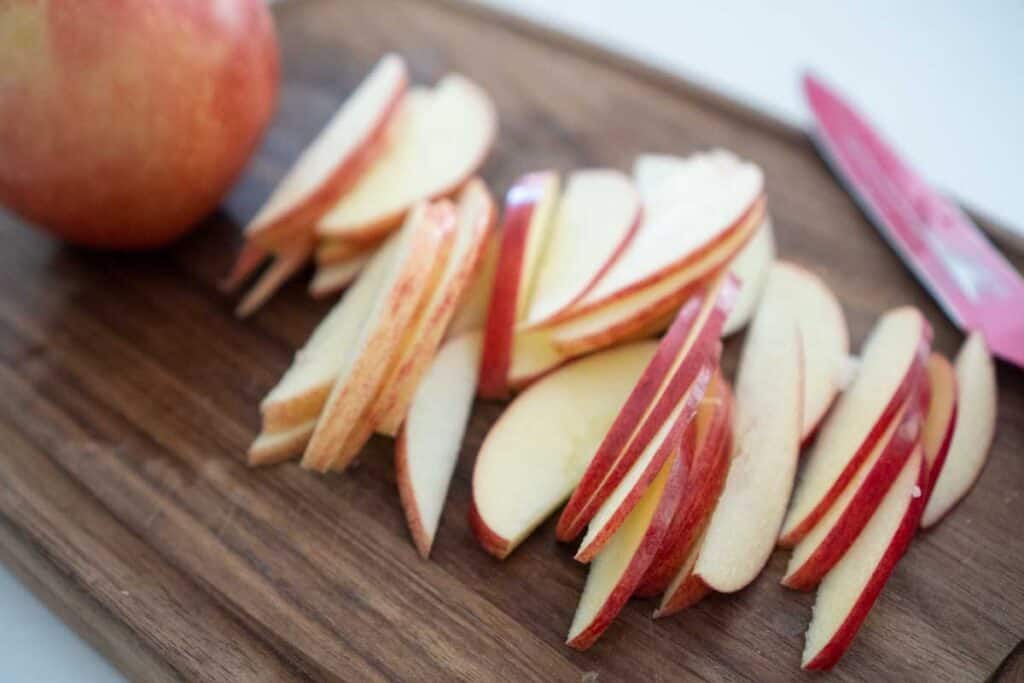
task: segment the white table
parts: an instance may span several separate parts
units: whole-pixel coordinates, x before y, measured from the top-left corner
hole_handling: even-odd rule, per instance
[[[838,3],[809,0],[785,0],[773,3],[739,0],[698,3],[649,0],[481,0],[620,51],[728,94],[801,126],[808,120],[797,84],[799,74],[809,66],[845,92],[931,180],[992,217],[1024,229],[1024,169],[1024,134],[1021,124],[1024,105],[1024,4],[1016,0],[947,1],[893,3],[885,0]],[[115,681],[123,679],[0,566],[0,602],[5,616],[0,621],[0,681]]]

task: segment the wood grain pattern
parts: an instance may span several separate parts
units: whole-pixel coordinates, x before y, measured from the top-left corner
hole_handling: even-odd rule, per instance
[[[586,573],[546,525],[502,564],[480,550],[466,523],[473,456],[501,406],[478,402],[430,562],[421,561],[407,535],[394,480],[390,440],[374,438],[355,467],[341,475],[315,476],[291,464],[253,472],[240,461],[258,426],[257,404],[330,304],[308,299],[303,281],[292,283],[252,320],[238,323],[214,285],[230,264],[243,225],[294,157],[382,52],[397,49],[408,57],[416,81],[433,81],[449,70],[460,70],[493,92],[501,115],[501,135],[483,174],[498,193],[529,169],[608,165],[626,169],[639,152],[683,153],[718,144],[763,165],[781,254],[818,272],[840,295],[857,344],[883,310],[906,302],[920,307],[936,327],[936,348],[952,355],[961,338],[843,193],[800,132],[667,77],[517,23],[459,5],[378,0],[299,0],[276,8],[284,61],[284,84],[276,124],[219,216],[166,253],[131,257],[74,251],[0,216],[0,538],[3,557],[76,621],[131,677],[149,680],[576,680],[593,671],[603,680],[800,680],[799,656],[813,598],[778,586],[787,556],[777,552],[760,580],[735,596],[714,596],[677,617],[651,622],[652,602],[633,602],[591,652],[577,653],[562,645]],[[1024,635],[1024,547],[1018,529],[1024,514],[1024,375],[1000,365],[1000,416],[992,457],[973,493],[945,522],[915,541],[851,649],[832,676],[837,680],[964,681],[990,677]],[[726,369],[732,372],[740,342],[727,344]]]

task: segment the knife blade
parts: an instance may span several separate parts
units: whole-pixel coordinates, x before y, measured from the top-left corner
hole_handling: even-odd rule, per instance
[[[1024,369],[1024,279],[956,204],[937,192],[896,153],[849,104],[812,74],[806,74],[803,80],[804,93],[817,124],[812,136],[816,147],[863,211],[955,324],[964,331],[980,330],[995,355]]]

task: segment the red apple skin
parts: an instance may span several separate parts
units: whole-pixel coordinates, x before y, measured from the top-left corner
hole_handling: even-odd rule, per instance
[[[867,523],[918,444],[920,438],[923,406],[927,405],[926,392],[920,387],[910,399],[915,404],[908,406],[889,442],[850,501],[848,506],[822,541],[801,566],[783,577],[782,584],[791,589],[805,591],[812,590],[841,558],[853,543]]]
[[[486,552],[498,559],[503,560],[509,555],[512,549],[509,540],[501,536],[490,528],[479,513],[474,503],[471,499],[468,517],[471,529]]]
[[[784,548],[792,548],[805,536],[824,515],[830,506],[848,484],[860,466],[884,433],[902,404],[921,383],[921,379],[925,372],[925,363],[930,353],[932,333],[931,326],[925,321],[918,351],[905,378],[884,409],[880,417],[847,465],[842,473],[819,503],[801,522],[779,538],[778,545]]]
[[[556,530],[556,537],[567,543],[579,534],[624,476],[675,406],[677,400],[681,398],[718,347],[721,330],[738,293],[738,281],[727,275],[716,295],[712,310],[701,329],[694,331],[693,326],[697,311],[705,305],[703,297],[691,313],[689,303],[683,308],[661,345],[676,349],[672,356],[677,355],[689,336],[697,335],[673,377],[668,379],[668,386],[641,426],[637,424],[655,395],[660,382],[654,384],[650,391],[640,391],[640,384],[627,400],[622,413],[614,422],[561,515]],[[671,356],[668,362],[652,371],[652,376],[660,370],[661,381],[672,364]],[[656,365],[661,348],[650,365]],[[677,324],[686,331],[675,331]],[[648,377],[646,369],[641,384]],[[629,442],[635,431],[638,437]]]
[[[0,5],[0,62],[5,63],[0,97],[0,201],[19,215],[72,243],[100,248],[143,249],[161,246],[177,238],[210,212],[236,179],[268,124],[276,102],[279,72],[277,42],[272,19],[264,0],[127,2],[119,0],[11,0]]]
[[[566,644],[577,650],[585,650],[591,647],[609,626],[628,601],[638,583],[661,543],[667,530],[685,483],[687,468],[684,457],[676,455],[660,500],[649,525],[626,570],[618,583],[603,605],[600,613],[590,625]]]
[[[731,447],[732,398],[727,385],[719,374],[715,379],[715,393],[723,401],[715,411],[703,440],[698,444],[684,492],[663,543],[634,593],[639,597],[653,597],[665,591],[697,543],[724,486],[729,467]],[[691,429],[695,429],[697,420],[691,423]]]
[[[810,671],[827,670],[834,666],[849,647],[898,562],[904,554],[914,536],[924,510],[924,495],[913,498],[907,509],[897,531],[864,589],[841,625],[832,638],[803,668]],[[922,491],[927,479],[927,469],[922,456],[917,485]]]
[[[497,399],[507,398],[510,392],[508,381],[518,305],[518,299],[532,217],[543,197],[545,186],[552,172],[537,172],[521,177],[507,192],[495,279],[485,326],[478,393],[482,398]]]

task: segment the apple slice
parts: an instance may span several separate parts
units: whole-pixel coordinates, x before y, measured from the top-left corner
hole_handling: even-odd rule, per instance
[[[729,467],[732,424],[731,394],[719,371],[714,377],[699,407],[697,417],[689,426],[694,443],[687,482],[666,538],[636,590],[636,595],[642,597],[653,596],[664,592],[692,552],[694,545],[698,542],[721,493]]]
[[[263,306],[288,279],[304,267],[309,258],[312,248],[308,242],[302,241],[297,244],[293,244],[273,255],[273,261],[262,274],[259,279],[245,295],[236,308],[235,313],[237,317],[243,318],[247,317]]]
[[[863,530],[843,557],[823,579],[818,590],[806,636],[801,667],[807,670],[822,670],[831,668],[845,653],[899,560],[903,555],[916,530],[923,506],[922,492],[926,477],[922,454],[918,447],[905,463],[902,470]]]
[[[733,233],[696,259],[691,264],[660,280],[582,312],[577,307],[573,309],[573,317],[554,326],[551,330],[553,344],[567,354],[577,355],[612,344],[623,338],[628,338],[649,327],[673,312],[703,284],[715,277],[753,235],[764,216],[764,200],[758,200]]]
[[[323,298],[339,292],[348,286],[357,278],[371,258],[373,253],[355,256],[346,261],[341,261],[329,264],[319,264],[308,290],[311,296],[315,298]]]
[[[455,212],[450,202],[444,201],[432,204],[422,203],[412,211],[400,234],[394,264],[384,281],[360,330],[357,341],[351,347],[335,350],[345,357],[302,460],[303,468],[325,472],[332,467],[344,468],[362,445],[349,438],[366,427],[367,421],[361,419],[376,396],[402,338],[420,305],[421,300],[429,295],[447,259],[455,234]]]
[[[655,342],[640,342],[598,353],[563,367],[529,387],[512,402],[487,434],[477,456],[472,481],[471,527],[484,548],[497,558],[504,558],[571,494],[599,443],[657,348]]]
[[[711,592],[711,588],[698,576],[694,572],[705,535],[702,529],[701,532],[675,575],[666,589],[658,606],[651,617],[656,619],[671,615],[688,608],[701,600]]]
[[[553,345],[549,334],[544,330],[527,330],[514,334],[511,364],[508,371],[507,387],[513,391],[520,391],[548,373],[562,365],[573,356],[562,352]]]
[[[471,332],[447,342],[439,351],[416,389],[408,414],[396,441],[395,464],[398,487],[408,526],[418,551],[424,559],[428,557],[440,519],[452,475],[458,459],[476,388],[483,333]]]
[[[783,302],[789,313],[797,322],[802,338],[804,354],[804,407],[802,438],[805,442],[812,435],[832,404],[843,383],[849,356],[849,333],[842,307],[831,289],[817,276],[800,266],[786,261],[776,261],[770,268],[767,286],[773,289],[772,296]]]
[[[381,242],[367,243],[352,243],[341,240],[326,240],[319,243],[315,251],[315,259],[318,266],[331,265],[351,260],[358,257],[371,255],[375,249],[380,246]]]
[[[482,331],[486,324],[487,314],[493,289],[500,245],[500,236],[497,230],[489,230],[486,242],[471,283],[466,287],[446,334],[446,340],[474,331]]]
[[[500,248],[485,329],[483,356],[479,392],[483,398],[502,398],[508,395],[508,379],[515,328],[525,313],[532,290],[538,264],[546,242],[559,189],[559,176],[553,172],[530,173],[516,181],[506,196]]]
[[[585,563],[590,562],[612,537],[644,494],[664,464],[673,453],[680,453],[685,435],[696,414],[709,382],[717,367],[718,357],[717,353],[700,370],[684,397],[677,402],[654,436],[635,460],[619,483],[601,503],[591,519],[587,531],[575,556],[576,560]],[[689,454],[679,465],[689,471]]]
[[[716,150],[708,153],[693,155],[682,168],[650,191],[640,190],[644,200],[644,216],[640,227],[628,246],[607,272],[573,308],[580,312],[591,309],[658,281],[692,263],[738,226],[763,192],[763,174],[757,166],[722,150]]]
[[[736,295],[736,282],[724,275],[685,305],[659,346],[659,351],[606,435],[579,485],[561,514],[556,531],[559,540],[570,541],[581,532],[654,438],[708,361],[717,351],[721,327]]]
[[[408,74],[404,60],[399,55],[389,54],[381,59],[302,154],[246,228],[246,238],[266,248],[275,248],[299,235],[309,237],[316,220],[352,186],[379,154],[384,134],[402,102],[407,88]]]
[[[937,353],[932,353],[926,365],[930,398],[922,434],[922,445],[928,476],[927,485],[924,490],[926,508],[936,481],[943,468],[953,436],[958,411],[957,380],[954,368],[945,357]]]
[[[752,238],[733,260],[730,266],[730,271],[741,283],[740,293],[736,303],[723,329],[723,336],[727,337],[744,328],[753,316],[765,285],[770,268],[776,257],[776,245],[771,218],[766,216]]]
[[[649,565],[667,530],[685,482],[687,469],[683,457],[677,451],[663,466],[642,497],[592,564],[568,634],[567,645],[578,650],[586,650],[597,640],[624,606]]]
[[[314,430],[316,422],[314,419],[280,432],[267,432],[260,434],[249,448],[247,462],[248,466],[263,466],[279,463],[301,454]]]
[[[459,195],[454,244],[439,282],[425,299],[413,325],[406,331],[399,355],[383,385],[369,418],[377,432],[394,437],[404,419],[416,388],[437,351],[460,298],[473,276],[488,234],[492,226],[495,212],[494,202],[484,182],[474,178]]]
[[[392,239],[383,245],[371,261],[362,277],[345,294],[320,323],[302,348],[295,355],[292,365],[279,382],[262,401],[260,406],[264,432],[279,432],[286,431],[318,417],[344,362],[344,350],[355,345],[361,328],[368,317],[376,296],[395,260],[398,240]]]
[[[355,186],[321,217],[315,229],[323,237],[334,237],[357,241],[372,241],[391,231],[417,201],[441,197],[453,192],[473,175],[483,162],[496,137],[497,117],[493,102],[478,85],[458,74],[448,74],[431,91],[413,91],[408,94],[389,133],[386,149],[370,168],[361,176]]]
[[[627,244],[639,225],[641,210],[639,195],[628,177],[618,171],[607,169],[588,169],[574,172],[569,176],[550,229],[551,233],[539,263],[533,293],[523,325],[528,328],[538,327],[558,320],[572,304],[582,297],[608,269]]]
[[[851,481],[828,509],[826,513],[794,548],[782,584],[796,590],[811,590],[848,550],[867,523],[920,440],[922,421],[922,402],[917,394],[909,397],[882,437],[877,442]]]
[[[791,547],[800,541],[821,518],[846,486],[884,432],[923,374],[931,337],[930,327],[917,308],[903,307],[892,310],[881,317],[865,343],[858,373],[851,386],[843,393],[833,411],[823,425],[803,471],[780,535],[780,546]]]
[[[694,574],[710,587],[721,592],[737,592],[755,579],[769,558],[792,490],[799,450],[803,384],[802,371],[802,346],[797,325],[769,289],[762,301],[745,341],[739,365],[735,393],[734,450],[724,488],[710,520]]]
[[[974,484],[986,462],[995,431],[997,407],[997,388],[994,364],[982,334],[974,331],[966,340],[955,361],[957,385],[957,411],[953,436],[943,465],[930,491],[930,495],[923,515],[922,526],[926,528],[935,524],[963,498]]]

